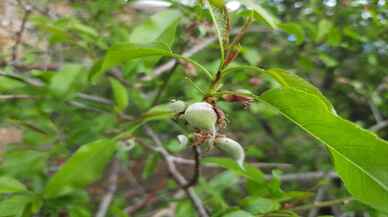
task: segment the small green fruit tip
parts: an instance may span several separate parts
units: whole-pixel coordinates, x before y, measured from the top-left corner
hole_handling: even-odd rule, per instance
[[[180,100],[171,100],[171,101],[168,105],[169,109],[173,112],[177,114],[180,113],[184,112],[186,109],[186,103],[184,101]]]
[[[232,157],[242,170],[245,170],[244,164],[245,154],[244,150],[240,144],[234,140],[226,137],[224,136],[220,136],[222,137],[218,137],[215,139],[215,143],[216,147],[217,147],[228,155]]]
[[[237,161],[237,163],[241,170],[246,171],[244,164],[244,159]]]
[[[187,136],[186,136],[182,134],[181,134],[177,136],[177,138],[180,144],[184,145],[185,147],[187,145],[189,140],[188,140]]]

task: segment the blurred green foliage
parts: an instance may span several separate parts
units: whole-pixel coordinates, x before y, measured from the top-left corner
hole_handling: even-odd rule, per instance
[[[195,190],[211,216],[236,217],[265,216],[307,216],[314,208],[317,192],[325,189],[323,200],[332,201],[344,199],[334,205],[321,208],[315,216],[387,216],[381,209],[387,203],[387,176],[384,155],[387,143],[364,131],[361,135],[354,125],[338,119],[332,113],[320,112],[323,107],[331,109],[331,104],[340,116],[374,132],[383,139],[388,139],[388,4],[382,0],[358,1],[336,0],[285,1],[279,0],[254,1],[244,0],[237,10],[229,11],[229,20],[225,20],[225,12],[219,1],[209,4],[200,1],[191,5],[169,0],[169,8],[157,8],[137,2],[120,0],[52,1],[45,0],[29,1],[18,2],[15,18],[20,20],[26,12],[25,6],[32,6],[20,43],[10,43],[17,50],[5,49],[0,55],[0,129],[13,129],[21,132],[21,138],[7,143],[7,135],[0,134],[0,216],[58,216],[83,217],[94,216],[100,209],[99,205],[109,190],[111,173],[114,165],[108,166],[112,158],[119,161],[120,167],[116,188],[106,216],[155,216],[159,213],[171,211],[177,216],[186,217],[197,216],[197,210],[168,174],[163,156],[149,148],[153,143],[140,125],[147,121],[158,134],[169,153],[186,159],[192,158],[192,149],[176,140],[178,134],[192,135],[186,123],[176,118],[166,105],[170,100],[179,99],[188,103],[201,101],[206,93],[221,89],[233,92],[244,89],[255,95],[260,95],[269,89],[288,86],[305,91],[298,95],[295,90],[266,92],[262,99],[279,108],[280,112],[267,104],[255,101],[248,106],[222,99],[216,104],[225,114],[227,128],[224,133],[243,144],[246,154],[246,167],[243,171],[234,161],[224,158],[218,151],[204,152],[201,161],[202,173]],[[322,145],[280,114],[284,113],[324,142],[344,148],[345,155],[356,162],[356,166],[341,167],[342,157],[330,148],[342,179],[349,180],[348,188],[350,192],[376,202],[368,205],[379,207],[380,211],[359,202],[346,200],[350,195],[341,181],[328,175],[334,170],[329,156]],[[276,80],[276,72],[254,70],[246,65],[264,68],[284,68],[315,85],[317,89],[297,77],[285,77]],[[233,62],[227,67],[235,67],[220,83],[209,81],[215,77],[225,61],[233,57]],[[177,164],[184,177],[191,177],[194,171],[190,163]],[[249,25],[239,43],[229,47],[244,25]],[[344,147],[349,143],[359,143],[364,149],[354,150]],[[361,174],[355,173],[357,165],[369,170]],[[168,69],[162,68],[174,57],[176,62]],[[302,125],[312,119],[317,120],[316,126]],[[306,174],[325,174],[309,180]],[[358,187],[365,186],[366,179],[369,189]],[[189,60],[186,53],[192,54]]]

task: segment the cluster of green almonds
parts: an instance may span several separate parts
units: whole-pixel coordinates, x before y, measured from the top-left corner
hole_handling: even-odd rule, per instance
[[[210,132],[212,136],[209,140],[210,146],[215,145],[219,149],[228,155],[236,161],[242,169],[245,156],[244,150],[240,144],[234,140],[222,135],[223,136],[217,135],[217,125],[218,117],[217,113],[212,105],[206,102],[197,102],[189,105],[187,108],[185,102],[181,101],[174,101],[170,103],[171,110],[173,110],[177,113],[183,113],[183,118],[186,120],[188,124],[194,128]],[[183,135],[179,135],[178,140],[181,142],[187,143],[187,139],[183,138]]]

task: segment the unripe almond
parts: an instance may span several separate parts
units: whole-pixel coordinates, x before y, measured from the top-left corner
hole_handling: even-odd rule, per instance
[[[235,160],[240,167],[244,169],[243,165],[245,157],[245,153],[244,150],[240,144],[234,140],[226,137],[224,136],[220,137],[217,137],[214,142],[216,147],[230,156]]]
[[[208,141],[209,146],[210,148],[213,146],[214,140],[216,136],[216,125],[218,117],[218,116],[212,105],[206,102],[198,102],[190,105],[186,110],[184,114],[185,119],[192,127],[201,129],[202,130],[206,130],[211,132],[211,137]]]
[[[194,103],[189,106],[188,107],[185,112],[184,115],[185,120],[189,123],[192,127],[197,128],[204,130],[214,130],[217,120],[217,115],[213,108],[214,107],[210,104],[205,102],[197,102],[199,103]]]

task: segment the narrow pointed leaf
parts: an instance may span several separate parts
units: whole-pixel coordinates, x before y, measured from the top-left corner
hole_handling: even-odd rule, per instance
[[[255,18],[263,20],[264,22],[274,29],[277,29],[278,27],[279,20],[270,13],[265,9],[257,3],[256,3],[252,0],[241,0],[241,3],[245,5],[248,9],[253,11],[254,12],[254,16]]]
[[[75,153],[50,179],[45,189],[44,194],[45,198],[52,198],[64,195],[86,186],[97,180],[102,174],[104,168],[111,159],[116,148],[116,144],[112,141],[107,139],[103,139],[81,146]]]
[[[32,198],[28,195],[15,195],[11,197],[0,201],[0,217],[22,217],[25,210],[28,204],[32,202],[33,198]]]
[[[160,42],[164,43],[169,46],[173,44],[175,37],[176,28],[179,20],[181,17],[181,13],[177,10],[166,10],[158,13],[150,17],[150,18],[140,25],[136,26],[130,35],[129,40],[132,43],[146,44],[149,43]]]
[[[224,61],[225,55],[225,46],[227,46],[229,38],[228,35],[229,23],[227,11],[224,7],[217,7],[207,1],[207,5],[214,25],[216,32],[219,44],[221,55],[221,63],[225,62]]]
[[[309,93],[315,95],[321,99],[326,105],[327,108],[335,113],[335,111],[332,105],[328,99],[319,91],[319,89],[305,80],[298,76],[281,69],[270,69],[266,71],[266,72],[280,84],[284,87],[289,87],[304,91],[304,92]]]
[[[9,193],[22,192],[27,190],[24,184],[23,184],[17,180],[11,177],[2,176],[4,177],[0,177],[0,193]]]
[[[162,44],[157,44],[145,45],[129,43],[125,43],[121,44],[117,44],[111,47],[107,52],[105,56],[100,60],[96,62],[89,73],[89,76],[92,81],[96,81],[104,72],[118,65],[134,59],[155,56],[172,56],[172,53],[168,47]]]
[[[115,105],[115,110],[118,112],[122,112],[128,105],[128,95],[127,90],[118,80],[114,79],[110,79],[112,88]]]

